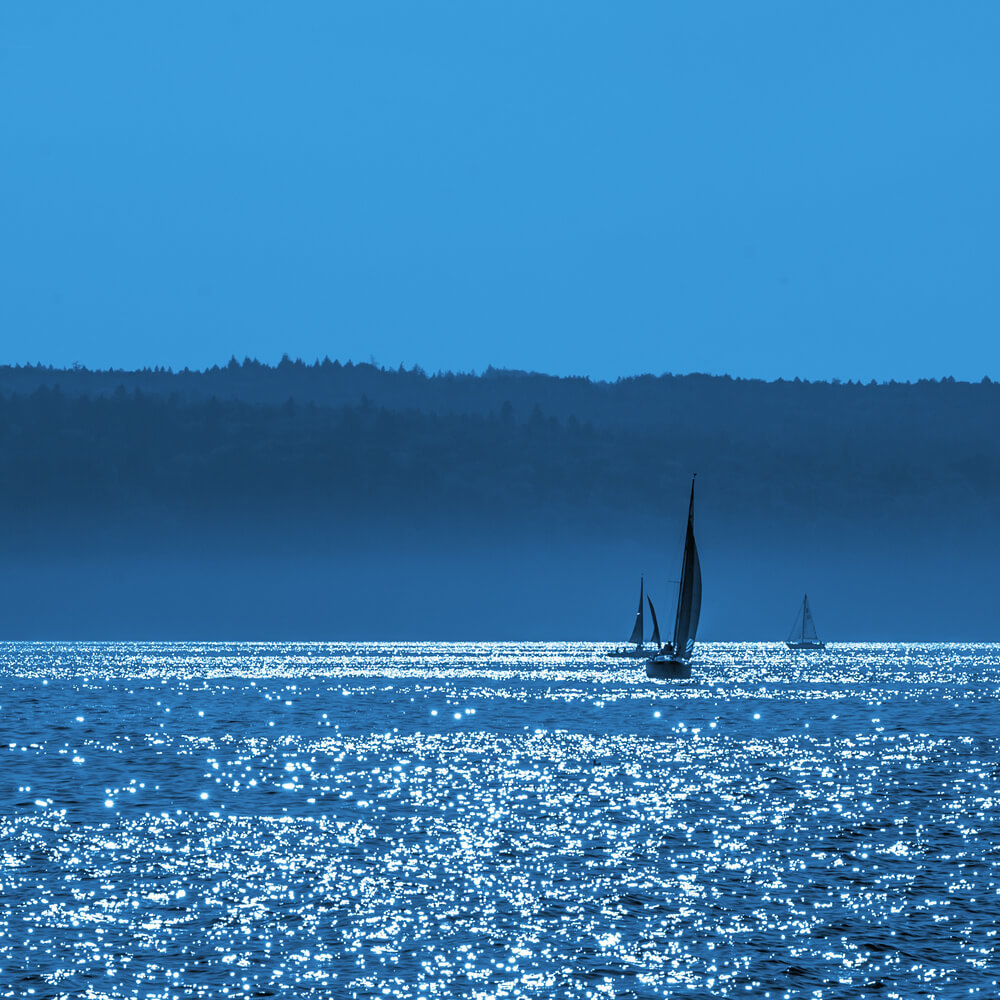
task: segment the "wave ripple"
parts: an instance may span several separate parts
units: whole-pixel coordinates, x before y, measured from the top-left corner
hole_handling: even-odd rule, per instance
[[[996,997],[1000,978],[1000,743],[995,722],[1000,646],[840,646],[798,658],[777,645],[708,645],[690,683],[649,682],[636,665],[608,661],[593,644],[10,644],[0,646],[0,874],[5,905],[0,916],[0,997],[193,998],[335,995],[349,997],[813,997]]]

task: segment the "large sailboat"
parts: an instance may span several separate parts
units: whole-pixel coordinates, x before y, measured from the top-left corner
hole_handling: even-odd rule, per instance
[[[825,649],[825,642],[819,639],[809,604],[807,595],[804,595],[802,603],[786,643],[789,649],[798,650],[820,650]]]
[[[646,673],[648,677],[662,679],[682,679],[691,677],[690,662],[694,647],[701,606],[702,586],[701,573],[693,526],[694,482],[693,476],[691,488],[688,519],[682,563],[674,630],[672,641],[665,644],[658,653],[647,660]]]
[[[635,622],[628,644],[609,651],[606,655],[610,657],[623,658],[647,658],[660,650],[661,642],[659,628],[655,611],[651,599],[646,595],[645,600],[648,604],[653,627],[649,645],[644,644],[644,580],[641,576],[639,602]]]

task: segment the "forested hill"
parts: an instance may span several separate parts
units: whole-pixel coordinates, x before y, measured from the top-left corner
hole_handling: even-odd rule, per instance
[[[876,385],[756,381],[694,375],[641,376],[612,383],[502,371],[475,376],[383,370],[367,364],[281,362],[277,367],[237,362],[204,372],[55,370],[41,367],[0,367],[0,464],[7,486],[2,503],[141,503],[185,502],[208,508],[236,493],[242,506],[279,500],[294,505],[398,505],[402,489],[408,504],[518,510],[556,503],[654,509],[664,502],[659,490],[675,489],[694,470],[704,475],[707,507],[729,516],[835,513],[871,520],[896,510],[927,513],[991,507],[1000,486],[1000,384],[945,381]]]
[[[43,366],[0,366],[0,394],[29,395],[41,387],[56,388],[70,396],[108,397],[122,390],[190,402],[212,398],[278,406],[290,399],[327,408],[366,403],[394,410],[487,415],[500,412],[508,404],[523,421],[538,407],[545,415],[611,426],[662,427],[665,420],[697,416],[700,421],[740,421],[748,411],[765,419],[783,420],[789,413],[810,411],[819,420],[844,419],[863,422],[871,417],[906,423],[928,408],[952,413],[955,425],[994,413],[1000,402],[1000,385],[985,378],[979,383],[960,383],[949,377],[912,383],[764,381],[702,375],[642,375],[610,382],[489,368],[481,375],[445,372],[429,375],[418,367],[409,370],[325,360],[308,363],[286,357],[274,367],[249,359],[202,371],[157,369],[123,370],[56,369]]]
[[[217,634],[203,599],[207,567],[230,574],[234,552],[249,563],[233,581],[232,635],[244,619],[274,636],[285,622],[299,623],[292,633],[366,635],[372,603],[352,582],[369,572],[399,588],[397,615],[371,617],[388,635],[475,636],[614,636],[639,572],[670,580],[689,475],[699,472],[698,520],[706,577],[706,627],[721,637],[772,635],[770,617],[793,607],[805,588],[850,636],[990,637],[1000,492],[1000,385],[946,380],[903,384],[767,382],[695,375],[640,376],[611,383],[495,370],[476,376],[285,360],[274,368],[250,361],[202,372],[57,370],[40,367],[0,367],[0,550],[7,555],[3,571],[23,576],[1,600],[20,622],[65,622],[65,604],[38,605],[22,574],[39,573],[38,587],[54,586],[45,560],[122,561],[144,574],[166,551],[190,598],[160,634]],[[306,562],[340,597],[332,624],[327,603],[296,619],[317,590],[300,570]],[[122,622],[161,628],[160,600],[138,609],[122,598]],[[251,595],[262,578],[275,579],[273,559],[288,559],[283,585],[263,607]],[[111,613],[110,599],[76,622],[78,629]],[[411,577],[427,605],[420,613],[402,579]],[[477,581],[475,590],[448,590],[459,576]]]

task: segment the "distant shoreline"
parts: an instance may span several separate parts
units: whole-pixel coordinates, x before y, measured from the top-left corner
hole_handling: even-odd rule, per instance
[[[682,540],[682,505],[693,471],[699,474],[699,545],[706,574],[703,636],[785,635],[803,591],[808,591],[830,635],[953,634],[989,639],[995,618],[1000,482],[1000,385],[949,380],[875,385],[742,380],[707,376],[641,376],[612,383],[499,371],[473,376],[287,360],[276,366],[235,363],[201,373],[0,367],[0,635],[379,634],[388,621],[399,635],[486,634],[625,636],[634,613],[634,589],[643,574],[658,606],[669,606]]]

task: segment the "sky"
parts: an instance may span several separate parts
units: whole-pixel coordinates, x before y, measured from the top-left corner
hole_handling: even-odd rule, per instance
[[[753,377],[859,378],[1000,377],[1000,115],[1000,3],[987,2],[664,2],[364,0],[360,2],[66,3],[11,0],[0,6],[0,363],[203,367],[245,355],[276,362],[282,354],[465,371],[494,366],[609,378],[641,372],[711,372]]]

